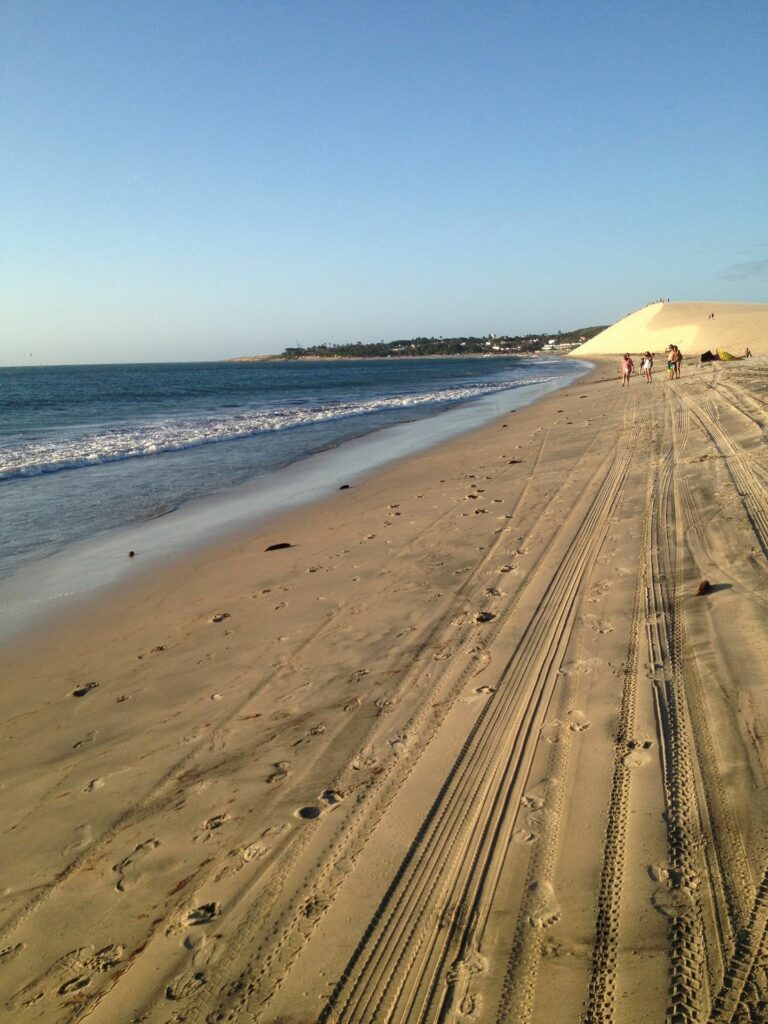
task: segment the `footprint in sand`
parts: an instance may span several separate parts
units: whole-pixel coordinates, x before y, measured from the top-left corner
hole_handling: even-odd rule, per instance
[[[462,1000],[458,1008],[459,1015],[463,1018],[471,1021],[478,1020],[482,1007],[482,997],[478,994],[467,994]]]
[[[614,631],[613,625],[608,621],[599,619],[595,616],[591,615],[584,615],[584,623],[595,632],[602,634],[607,634]]]
[[[215,877],[215,882],[219,882],[244,868],[247,864],[265,857],[270,851],[269,846],[259,842],[251,842],[231,850],[228,855],[228,861]]]
[[[568,729],[573,732],[581,732],[590,728],[591,723],[583,712],[573,708],[566,716],[566,721]]]
[[[172,979],[165,989],[165,998],[169,1001],[176,1001],[193,997],[198,991],[208,984],[208,979],[205,972],[194,955],[190,968],[181,972]]]
[[[116,891],[125,892],[134,887],[141,879],[140,865],[143,860],[160,845],[160,841],[154,838],[150,838],[138,844],[130,854],[117,864],[113,866],[112,871],[118,874],[118,880],[115,886]]]
[[[668,887],[672,887],[679,886],[682,876],[677,870],[664,863],[651,865],[648,868],[648,873],[650,878],[655,882],[662,883]]]
[[[26,943],[21,942],[14,945],[0,949],[0,967],[1,967],[10,962],[23,952]]]
[[[528,921],[532,927],[544,929],[554,924],[560,919],[561,912],[560,907],[555,897],[554,889],[551,883],[547,881],[535,881],[529,886]]]
[[[405,734],[401,734],[392,738],[388,741],[394,755],[399,756],[406,751],[407,743],[407,737]]]
[[[87,987],[96,975],[105,973],[120,963],[125,952],[125,947],[120,944],[111,944],[99,950],[91,956],[78,957],[79,961],[75,966],[81,973],[69,978],[60,984],[57,989],[57,994],[63,996]],[[85,949],[93,949],[93,947],[85,947]],[[81,949],[80,954],[85,951]]]
[[[339,804],[344,798],[343,793],[334,789],[325,789],[320,796],[320,800],[329,807],[333,807]]]
[[[278,839],[291,829],[291,825],[286,822],[284,823],[267,827],[262,834],[262,839],[269,841]]]
[[[359,697],[355,696],[350,700],[343,706],[343,711],[348,712],[354,711],[361,706],[361,701]]]
[[[36,1003],[48,993],[65,996],[88,987],[97,975],[105,973],[121,963],[126,948],[120,944],[111,944],[94,952],[94,946],[86,946],[66,953],[21,989],[17,991],[7,1004],[10,1009],[21,1009]],[[12,947],[11,952],[15,955],[18,947]]]
[[[490,664],[492,660],[492,656],[490,652],[486,650],[481,649],[476,652],[470,652],[475,654],[472,670],[472,675],[473,677],[483,672]]]
[[[98,733],[98,730],[92,730],[84,736],[84,737],[73,744],[73,749],[80,749],[93,743]]]
[[[623,759],[623,764],[628,767],[640,767],[649,763],[651,759],[650,751],[654,745],[653,740],[646,738],[640,739],[630,739],[627,743],[628,752]]]
[[[227,822],[231,820],[231,817],[228,813],[224,812],[211,817],[202,823],[202,828],[207,831],[215,831],[219,829]]]
[[[352,762],[351,766],[353,770],[358,771],[372,770],[377,764],[377,758],[369,751],[364,751]]]
[[[540,730],[540,735],[543,740],[548,743],[553,744],[560,742],[563,730],[563,723],[558,720],[554,720],[544,723]]]
[[[288,776],[290,769],[290,762],[286,761],[282,761],[274,763],[272,773],[268,776],[266,780],[268,784],[272,784],[281,782]]]
[[[543,808],[553,789],[557,784],[556,779],[543,779],[529,790],[523,797],[521,801],[521,806],[536,810]]]
[[[480,954],[476,950],[470,949],[465,956],[461,959],[454,961],[447,974],[446,979],[449,983],[453,984],[469,978],[477,976],[487,972],[488,966],[487,960]]]
[[[209,902],[211,903],[202,904],[191,909],[187,913],[183,924],[188,927],[203,925],[208,923],[220,914],[220,905],[216,902]]]
[[[92,841],[92,826],[89,824],[82,824],[75,829],[75,840],[61,851],[64,856],[71,856],[81,852],[91,845]]]
[[[381,697],[374,702],[379,714],[384,714],[391,713],[394,709],[394,701],[388,698]]]
[[[262,858],[269,852],[268,847],[258,842],[251,842],[240,847],[232,853],[236,856],[245,864]]]
[[[688,888],[682,886],[671,888],[659,888],[652,894],[651,899],[652,904],[657,911],[668,918],[678,918],[690,914],[694,906],[692,894]]]

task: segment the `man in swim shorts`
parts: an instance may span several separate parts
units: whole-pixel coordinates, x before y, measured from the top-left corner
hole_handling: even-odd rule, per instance
[[[628,386],[631,375],[634,370],[633,360],[627,352],[623,357],[619,370],[622,381],[622,387]]]
[[[674,379],[675,373],[675,345],[671,345],[666,349],[667,359],[668,379],[670,380]]]

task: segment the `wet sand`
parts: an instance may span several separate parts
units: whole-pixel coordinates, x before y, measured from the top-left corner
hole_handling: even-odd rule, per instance
[[[385,469],[363,483],[125,587],[16,649],[3,648],[0,876],[0,1001],[12,1022],[265,1022],[570,1021],[761,1020],[768,996],[768,761],[768,515],[766,511],[768,358],[685,369],[681,381],[619,386],[613,359],[566,389],[481,429]]]

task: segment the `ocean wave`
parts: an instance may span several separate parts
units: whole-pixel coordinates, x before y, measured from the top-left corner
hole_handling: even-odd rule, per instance
[[[257,408],[235,413],[224,412],[111,425],[88,431],[17,437],[5,440],[0,446],[0,481],[33,476],[176,451],[251,437],[261,434],[378,412],[434,405],[450,405],[526,385],[546,382],[553,379],[552,375],[527,377],[522,380],[477,384],[419,393],[375,398],[354,402],[339,402],[323,406]]]

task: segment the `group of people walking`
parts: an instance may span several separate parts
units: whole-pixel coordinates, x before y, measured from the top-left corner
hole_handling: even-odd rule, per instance
[[[666,349],[668,376],[670,380],[679,378],[681,374],[681,365],[683,357],[677,345],[671,345]],[[622,387],[629,385],[630,377],[635,372],[634,361],[629,353],[625,353],[620,364],[619,372],[622,382]],[[640,358],[640,364],[645,380],[649,384],[653,382],[653,372],[654,356],[650,351],[646,351]]]

